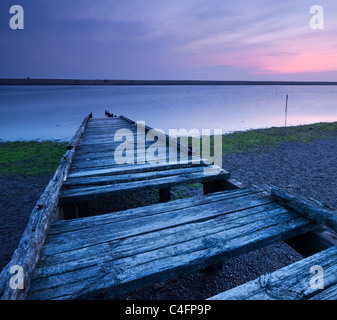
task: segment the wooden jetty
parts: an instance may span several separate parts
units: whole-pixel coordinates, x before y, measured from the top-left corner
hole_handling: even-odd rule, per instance
[[[335,212],[314,201],[295,197],[273,186],[269,193],[254,186],[245,187],[231,178],[228,172],[203,159],[187,146],[161,132],[124,117],[94,118],[90,115],[85,119],[72,140],[52,179],[36,204],[19,245],[10,262],[0,274],[0,299],[94,299],[111,298],[138,288],[181,275],[185,272],[216,265],[227,259],[281,240],[285,241],[304,255],[304,259],[268,275],[210,298],[214,300],[222,299],[337,299],[337,247],[322,234],[322,225],[326,225],[325,230],[337,231],[337,218]],[[158,190],[160,202],[152,205],[99,215],[89,211],[89,202],[147,189]],[[204,195],[176,200],[170,200],[170,188],[177,185],[194,183],[199,181],[204,187]],[[322,266],[324,273],[324,288],[312,284],[311,266]],[[116,159],[119,146],[128,139],[127,135],[132,136],[131,145],[143,147]],[[18,266],[22,269],[23,285],[13,282],[14,270]],[[124,141],[114,139],[123,129]],[[149,160],[146,156],[149,150],[152,156]],[[155,143],[157,153],[151,152]]]

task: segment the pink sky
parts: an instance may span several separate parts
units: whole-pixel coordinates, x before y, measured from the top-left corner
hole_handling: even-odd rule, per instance
[[[50,2],[35,0],[34,4],[24,0],[22,4],[25,11],[25,30],[11,31],[7,22],[0,25],[0,38],[2,45],[0,64],[0,77],[21,77],[107,79],[186,79],[225,80],[302,80],[337,81],[337,2],[333,0],[325,0],[320,4],[324,10],[324,30],[311,30],[309,23],[311,18],[310,7],[315,4],[304,0],[273,2],[266,0],[249,1],[245,0],[232,1],[220,0],[171,0],[166,2],[155,0],[74,1],[58,0]],[[1,2],[0,7],[0,21],[9,21],[8,4]]]

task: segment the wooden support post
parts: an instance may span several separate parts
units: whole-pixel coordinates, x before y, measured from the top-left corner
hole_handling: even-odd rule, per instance
[[[54,221],[58,221],[66,219],[64,217],[64,212],[62,206],[58,206],[56,210]]]
[[[64,218],[66,220],[77,218],[77,214],[76,203],[66,203],[68,204],[63,204],[62,206]]]
[[[89,201],[83,201],[79,203],[77,203],[77,211],[78,217],[86,217],[90,216],[89,203]]]
[[[84,202],[72,203],[65,204],[62,206],[63,210],[64,218],[65,220],[78,218],[83,217],[87,217],[90,215],[89,208],[89,201],[82,201]]]
[[[163,188],[159,189],[160,202],[166,202],[170,201],[171,197],[170,190],[170,188]]]
[[[213,182],[206,182],[202,183],[203,185],[203,190],[205,195],[211,193],[215,192],[215,186]]]
[[[204,182],[203,184],[204,194],[207,194],[220,191],[227,190],[233,190],[238,189],[242,187],[242,184],[237,181],[233,179],[222,179],[224,180],[220,180],[209,182]]]

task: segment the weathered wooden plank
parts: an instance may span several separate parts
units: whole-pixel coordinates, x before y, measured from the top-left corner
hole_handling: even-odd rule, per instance
[[[92,169],[95,168],[99,168],[106,167],[114,165],[121,165],[120,162],[123,161],[125,163],[130,164],[134,163],[135,164],[147,164],[145,163],[154,164],[155,162],[160,163],[167,163],[171,162],[184,161],[180,156],[175,156],[174,159],[170,159],[169,155],[154,156],[150,154],[144,156],[135,154],[130,157],[126,156],[121,159],[117,158],[117,162],[114,154],[114,157],[93,160],[88,160],[82,159],[74,161],[72,168],[73,172],[84,169],[88,168]],[[196,163],[200,162],[200,157],[189,157],[188,159]]]
[[[121,128],[128,128],[132,131],[133,131],[137,128],[135,125],[131,125],[127,123],[115,124],[107,124],[103,122],[100,122],[96,124],[93,124],[91,121],[87,129],[90,131],[115,131]]]
[[[123,115],[120,115],[120,118],[132,124],[135,124],[135,120],[134,122],[133,120],[128,118]]]
[[[174,176],[183,174],[194,173],[203,173],[203,167],[189,167],[191,168],[176,169],[160,171],[142,172],[131,174],[125,174],[119,175],[91,177],[77,178],[69,178],[64,184],[64,189],[70,189],[76,187],[84,187],[98,185],[104,185],[120,183],[130,182],[134,181],[147,180],[155,178]]]
[[[116,165],[115,167],[111,167],[103,169],[94,169],[92,170],[88,169],[86,170],[72,171],[68,176],[73,178],[78,177],[95,176],[104,175],[119,174],[128,173],[147,172],[152,171],[167,170],[177,168],[185,168],[193,166],[206,166],[201,160],[201,164],[194,164],[189,161],[181,161],[179,162],[174,162],[159,164],[152,164],[154,165],[149,164],[139,165],[141,164],[133,165]]]
[[[166,188],[174,185],[181,184],[212,181],[216,180],[229,178],[229,174],[225,172],[213,175],[205,175],[203,171],[200,173],[188,173],[169,177],[155,178],[150,180],[129,182],[117,185],[113,184],[112,185],[96,186],[73,189],[63,189],[60,196],[60,202],[61,204],[65,203],[97,199],[103,196],[122,194],[127,192],[140,191],[152,188]],[[218,172],[217,167],[213,171]]]
[[[185,232],[178,232],[179,236],[171,234],[171,239],[175,238],[176,244],[169,246],[165,245],[165,232],[174,233],[174,228],[165,229],[154,233],[146,233],[139,236],[143,238],[143,243],[154,244],[161,248],[154,250],[149,250],[123,258],[114,255],[114,244],[110,253],[96,259],[93,265],[85,265],[90,261],[85,261],[82,270],[77,262],[67,264],[66,269],[76,267],[74,271],[65,273],[59,265],[55,270],[58,274],[46,277],[42,277],[34,280],[34,287],[29,297],[36,300],[42,297],[45,299],[66,297],[74,299],[91,297],[98,293],[103,291],[109,296],[113,296],[146,284],[147,285],[156,281],[161,281],[166,278],[199,268],[224,258],[239,254],[256,247],[298,232],[303,232],[313,225],[307,220],[288,211],[291,216],[290,221],[284,213],[278,216],[272,215],[268,218],[263,217],[248,224],[235,223],[226,230],[222,228],[206,237],[197,237],[187,241],[183,238],[188,234],[187,230],[192,224],[183,225],[178,228],[186,228]],[[136,248],[131,246],[136,238],[123,238],[122,242],[129,242],[129,250],[144,250],[142,245],[138,244]],[[53,267],[51,266],[44,271],[49,272]],[[149,240],[155,236],[156,241]],[[148,238],[145,242],[143,237]],[[197,227],[201,225],[197,222]],[[211,232],[210,228],[206,228]]]
[[[335,284],[323,290],[321,290],[315,295],[308,299],[311,300],[337,300],[337,284]]]
[[[86,148],[88,149],[78,147],[76,150],[76,160],[84,160],[82,159],[94,160],[112,158],[114,157],[114,152],[116,148],[119,145],[116,145],[116,147],[112,146],[108,146],[100,149],[94,148]],[[149,142],[145,144],[145,148],[148,148],[152,143],[153,142]]]
[[[116,118],[112,119],[114,120],[109,119],[105,119],[93,118],[91,122],[89,123],[92,125],[99,125],[103,123],[106,125],[133,125],[128,122],[123,120],[124,119]]]
[[[119,117],[95,117],[91,119],[91,123],[120,123],[124,123],[127,122],[123,119]]]
[[[329,297],[334,296],[336,299],[337,293],[336,289],[337,279],[336,269],[337,261],[337,247],[335,246],[326,250],[278,270],[273,273],[261,276],[255,280],[219,294],[209,299],[212,300],[304,300],[312,298],[320,298],[325,297],[324,291],[328,289],[322,290],[319,286],[315,286],[310,285],[314,275],[310,271],[313,266],[322,266],[324,273],[324,287],[330,289],[326,292]]]
[[[173,137],[158,130],[145,125],[141,123],[137,125],[145,129],[143,130],[149,131],[154,135],[158,136],[159,137],[172,145],[177,146],[180,151],[188,154],[191,153],[191,154],[199,156],[198,152],[195,151],[190,149],[187,145],[185,145],[179,140],[175,137]]]
[[[114,240],[117,237],[127,237],[159,229],[170,228],[174,226],[190,223],[194,221],[205,220],[219,216],[228,214],[237,210],[242,210],[265,205],[266,211],[269,207],[266,205],[271,202],[264,197],[253,194],[251,195],[244,195],[239,198],[234,198],[201,204],[197,207],[194,206],[180,209],[153,214],[151,210],[157,210],[156,206],[150,206],[146,208],[147,214],[144,216],[136,218],[134,217],[128,220],[122,220],[118,222],[108,222],[105,218],[105,223],[88,227],[84,229],[72,230],[70,233],[68,230],[66,235],[62,229],[61,235],[52,233],[44,249],[48,251],[50,246],[54,247],[54,250],[69,250],[73,249],[76,241],[76,245],[84,246],[88,245],[87,236],[96,235],[95,241],[101,242],[97,239],[107,239],[107,237],[113,237]]]
[[[325,225],[330,228],[337,233],[337,215],[336,210],[330,210],[323,205],[316,201],[293,195],[277,187],[273,186],[272,185],[270,193],[278,202],[294,210],[307,218],[312,220],[318,223]]]
[[[78,146],[77,149],[76,154],[78,151],[78,154],[87,153],[101,153],[114,151],[119,145],[118,143],[112,144],[109,145],[105,144],[96,143],[95,145],[85,146]]]
[[[118,117],[111,119],[113,118],[98,118],[94,117],[96,118],[92,118],[90,122],[91,125],[99,125],[103,123],[107,125],[113,125],[118,124],[116,125],[126,124],[130,125],[130,123]]]
[[[237,235],[237,230],[233,230],[239,227],[241,231],[249,226],[253,229],[252,224],[261,225],[262,220],[267,219],[266,228],[282,219],[287,210],[281,207],[272,208],[266,206],[267,216],[261,207],[255,207],[221,216],[221,219],[194,220],[187,224],[178,225],[174,228],[157,229],[152,231],[139,233],[132,236],[114,235],[112,229],[110,237],[105,237],[104,241],[96,241],[85,246],[80,245],[70,248],[67,246],[62,252],[55,246],[56,251],[52,254],[50,248],[45,253],[44,258],[34,276],[35,279],[48,276],[52,276],[61,273],[74,271],[80,268],[93,266],[103,259],[118,260],[134,256],[136,260],[138,255],[176,245],[180,245],[183,252],[187,250],[193,249],[193,247],[189,248],[183,245],[189,241],[199,243],[197,239],[202,240],[215,235],[220,232],[226,232],[227,242]],[[106,254],[113,250],[113,254]],[[125,234],[129,230],[124,230]]]
[[[87,138],[87,139],[80,141],[79,146],[79,147],[88,146],[94,146],[99,143],[100,144],[112,145],[117,146],[121,144],[123,142],[121,141],[117,141],[116,142],[115,137],[105,136],[104,138],[90,139]],[[135,135],[127,137],[128,142],[129,141],[133,141],[135,143],[133,144],[140,143],[147,141],[142,137],[138,137]],[[125,138],[127,136],[123,136],[125,140]]]
[[[58,204],[59,196],[63,181],[65,180],[70,169],[70,166],[74,156],[76,146],[83,132],[88,121],[89,117],[86,117],[72,140],[71,149],[69,145],[65,154],[58,166],[53,177],[50,181],[33,210],[31,214],[26,228],[23,234],[18,247],[15,251],[10,262],[5,266],[0,275],[0,297],[4,300],[17,300],[25,298],[29,289],[32,275],[35,269],[37,263],[49,229],[55,215]],[[12,289],[9,284],[10,278],[14,275],[10,273],[11,266],[19,266],[23,268],[24,276],[24,288]]]
[[[100,131],[104,131],[104,130],[108,131],[108,129],[113,130],[118,130],[118,128],[129,128],[133,131],[136,126],[128,124],[129,123],[121,124],[110,124],[98,123],[96,124],[90,123],[88,129],[92,131],[96,131],[94,130]]]
[[[166,203],[147,206],[145,211],[143,207],[134,208],[123,211],[123,214],[117,212],[101,215],[88,217],[84,219],[80,219],[67,221],[59,221],[53,224],[50,229],[49,235],[68,232],[72,232],[97,226],[124,221],[132,222],[132,220],[148,216],[152,216],[172,211],[185,209],[217,202],[255,194],[261,194],[260,189],[250,188],[243,188],[239,190],[224,191],[201,197],[193,197],[180,199]]]
[[[82,143],[85,141],[89,141],[89,139],[97,142],[99,141],[110,140],[108,141],[114,140],[117,130],[103,130],[105,131],[99,130],[87,130],[86,129],[85,134],[81,140],[81,144]],[[133,138],[136,138],[137,133],[134,133]],[[129,127],[128,130],[130,130]],[[129,137],[132,138],[132,136]]]

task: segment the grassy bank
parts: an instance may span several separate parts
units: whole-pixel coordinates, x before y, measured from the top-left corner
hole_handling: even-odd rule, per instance
[[[52,175],[55,171],[59,162],[66,151],[66,143],[54,141],[45,141],[41,142],[35,141],[29,141],[27,142],[21,141],[15,142],[0,142],[0,175],[7,175],[20,174],[29,176]]]
[[[230,154],[236,154],[249,151],[252,152],[258,152],[262,153],[266,150],[280,146],[281,143],[295,141],[308,143],[319,139],[335,137],[337,138],[337,122],[331,123],[321,123],[288,127],[274,127],[266,129],[256,129],[239,132],[235,132],[223,135],[222,138],[222,151],[223,155]],[[212,136],[209,143],[205,140],[201,142],[206,143],[206,148],[209,148],[210,143],[211,155],[213,155],[214,147],[214,136]],[[192,144],[191,138],[188,144]]]
[[[230,133],[222,136],[222,146],[223,154],[235,154],[247,151],[263,152],[271,147],[276,147],[284,142],[291,141],[310,142],[318,139],[329,138],[333,136],[337,137],[337,122],[331,123],[319,123],[315,124],[290,127],[275,127],[267,129],[261,129]],[[17,142],[0,142],[0,174],[4,175],[21,174],[31,176],[48,175],[52,175],[65,152],[66,146],[66,142],[48,141],[41,142],[33,141],[25,142],[19,141]],[[210,140],[211,147],[213,147],[214,136]]]
[[[229,134],[223,136],[222,145],[224,154],[233,154],[248,151],[260,150],[264,147],[278,147],[281,143],[294,141],[305,142],[311,142],[318,139],[327,138],[337,134],[337,122],[331,123],[321,123],[289,127],[276,127],[265,129],[250,130],[242,132],[236,132]]]

